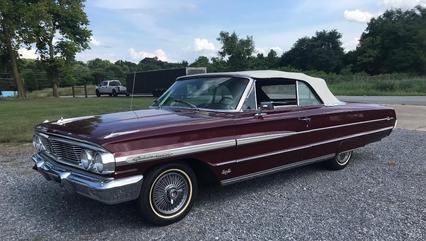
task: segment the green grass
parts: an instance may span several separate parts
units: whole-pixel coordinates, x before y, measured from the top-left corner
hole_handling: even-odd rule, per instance
[[[62,117],[67,118],[88,115],[92,115],[129,110],[131,98],[121,97],[102,97],[100,98],[39,98],[22,100],[10,99],[0,99],[0,143],[17,143],[30,142],[32,138],[33,128],[36,124],[43,122],[45,120],[56,120]],[[138,109],[145,108],[152,103],[153,98],[134,98],[134,109]]]
[[[403,73],[385,74],[371,76],[364,73],[355,73],[338,74],[319,72],[308,72],[309,75],[325,79],[332,92],[336,95],[368,96],[390,96],[395,95],[399,96],[410,95],[426,95],[426,76],[417,76]]]
[[[426,78],[409,78],[407,79],[363,79],[348,81],[333,81],[328,84],[332,92],[336,95],[361,96],[401,96],[426,95]]]

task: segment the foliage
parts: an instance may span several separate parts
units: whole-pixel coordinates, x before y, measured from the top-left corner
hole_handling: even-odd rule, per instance
[[[163,69],[183,68],[188,66],[188,64],[185,60],[181,63],[170,63],[159,60],[157,57],[153,57],[155,58],[145,58],[141,60],[138,64],[138,70],[141,71],[147,71]]]
[[[0,48],[1,62],[9,65],[9,69],[12,74],[15,81],[19,97],[25,97],[24,85],[17,64],[18,54],[18,50],[21,44],[29,44],[32,40],[32,36],[30,33],[30,25],[35,15],[33,9],[33,5],[31,1],[16,0],[12,1],[10,0],[0,0]]]
[[[40,59],[47,74],[47,78],[53,83],[53,94],[56,98],[59,95],[57,89],[59,84],[59,72],[73,71],[67,68],[69,63],[74,60],[75,54],[89,48],[89,43],[91,35],[91,31],[87,27],[89,22],[86,14],[84,10],[83,0],[39,0],[38,9],[40,18],[35,27],[36,44],[37,50],[40,56]]]
[[[426,74],[426,8],[419,6],[411,10],[403,11],[400,9],[389,10],[380,16],[371,20],[361,37],[359,46],[356,51],[356,58],[355,60],[356,70],[363,70],[370,74],[401,72],[406,72]]]
[[[205,56],[199,56],[191,65],[190,63],[190,67],[207,67],[210,63],[209,59]]]
[[[255,50],[254,42],[252,37],[248,36],[244,39],[240,39],[238,35],[235,32],[231,33],[222,31],[217,39],[222,45],[221,49],[218,53],[220,59],[212,62],[219,64],[220,61],[225,61],[226,59],[227,67],[225,70],[233,71],[244,70],[250,66],[249,62]]]
[[[289,51],[283,54],[281,61],[281,66],[291,66],[303,70],[318,70],[328,72],[340,72],[343,66],[344,51],[343,51],[341,39],[342,35],[335,30],[329,31],[322,30],[324,31],[316,32],[316,36],[310,37],[306,37],[299,39]]]

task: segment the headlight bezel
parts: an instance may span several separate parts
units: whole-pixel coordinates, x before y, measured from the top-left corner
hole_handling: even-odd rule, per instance
[[[88,149],[83,148],[82,155],[81,153],[79,166],[83,168],[84,170],[96,173],[97,174],[110,174],[115,172],[115,160],[114,155],[108,152],[96,151]],[[82,159],[85,157],[90,157],[92,158]],[[88,163],[83,163],[83,161],[88,161]]]
[[[102,147],[91,143],[63,136],[57,134],[53,134],[35,131],[32,143],[35,149],[38,154],[42,154],[50,158],[54,161],[62,164],[88,172],[95,174],[102,175],[107,175],[115,173],[115,159],[114,155]],[[75,146],[81,149],[80,155],[76,157],[76,162],[67,161],[57,157],[52,151],[49,141],[46,144],[43,140],[44,137],[48,140],[52,139],[67,144]],[[90,153],[93,158],[93,161],[89,160],[85,165],[82,165],[82,152],[86,152]],[[101,156],[102,168],[94,169],[94,156],[98,154]]]

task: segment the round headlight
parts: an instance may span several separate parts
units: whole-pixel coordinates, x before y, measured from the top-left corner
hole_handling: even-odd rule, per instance
[[[92,166],[93,160],[93,153],[91,151],[87,150],[83,150],[81,154],[80,160],[80,164],[83,168],[87,170],[88,169]]]
[[[94,162],[93,168],[96,172],[101,173],[103,172],[104,165],[103,164],[102,157],[100,153],[96,153],[95,157]]]

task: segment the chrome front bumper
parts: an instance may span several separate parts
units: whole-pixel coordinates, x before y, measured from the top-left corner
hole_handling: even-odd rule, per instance
[[[139,196],[143,179],[143,175],[139,175],[118,179],[101,177],[96,175],[87,173],[58,163],[43,155],[39,154],[35,154],[31,157],[35,164],[33,168],[42,174],[47,180],[51,180],[57,182],[62,186],[69,190],[92,199],[108,204],[115,204],[132,200],[137,199]]]

